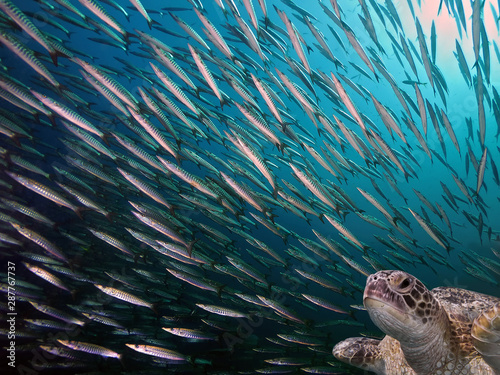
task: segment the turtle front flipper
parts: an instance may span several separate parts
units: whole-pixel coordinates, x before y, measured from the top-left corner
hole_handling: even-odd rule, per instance
[[[500,374],[500,302],[485,311],[474,320],[471,331],[471,334],[473,338],[473,343],[477,351],[480,353],[484,360],[496,373]]]
[[[336,344],[331,353],[339,360],[343,362],[362,369],[375,372],[377,374],[381,375],[385,374],[385,362],[381,355],[379,347],[380,340],[372,339],[364,337],[352,337],[340,342]]]

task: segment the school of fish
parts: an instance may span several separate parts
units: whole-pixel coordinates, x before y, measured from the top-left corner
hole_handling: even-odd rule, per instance
[[[193,374],[280,373],[349,374],[355,371],[331,356],[332,347],[346,336],[378,335],[360,304],[366,276],[383,269],[405,269],[423,280],[454,275],[480,283],[485,293],[499,296],[500,273],[499,174],[500,97],[496,88],[500,58],[498,44],[500,2],[440,0],[430,20],[419,0],[298,1],[232,0],[163,2],[102,0],[0,0],[0,257],[2,326],[0,333],[5,356],[15,333],[15,364],[8,364],[15,373],[164,373],[168,371]],[[438,15],[452,20],[458,36],[453,43],[440,42]],[[446,58],[462,76],[448,77],[448,66],[437,66]],[[5,321],[15,311],[15,331]],[[493,18],[496,34],[486,27]]]

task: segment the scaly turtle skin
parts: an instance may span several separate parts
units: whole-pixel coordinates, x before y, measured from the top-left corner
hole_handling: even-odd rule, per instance
[[[446,287],[439,287],[430,291],[415,277],[403,271],[380,271],[368,277],[364,293],[363,302],[372,320],[386,335],[384,339],[378,340],[361,337],[347,339],[337,344],[333,349],[333,354],[337,359],[363,369],[386,375],[500,375],[500,298],[490,296],[462,289]]]

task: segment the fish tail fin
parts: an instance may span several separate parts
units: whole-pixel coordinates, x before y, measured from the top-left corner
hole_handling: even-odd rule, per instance
[[[471,68],[471,70],[475,68],[479,67],[479,59],[477,59]]]
[[[304,319],[304,323],[307,328],[311,328],[314,327],[315,323],[316,322],[312,319]]]
[[[217,288],[217,294],[220,300],[221,298],[221,294],[223,290],[226,286],[227,285],[223,284],[218,287]]]
[[[277,199],[279,190],[280,190],[279,186],[278,186],[275,184],[274,183],[273,192],[272,194],[274,199]]]
[[[269,69],[270,67],[270,63],[268,59],[263,59],[263,63],[265,67]]]
[[[119,354],[117,358],[120,362],[120,363],[124,369],[126,369],[125,362],[124,364],[123,358],[123,354]]]
[[[287,129],[288,123],[284,122],[280,122],[281,126],[281,129],[283,133],[285,133]]]
[[[267,283],[268,292],[272,292],[272,286],[275,285],[274,283],[270,282]]]
[[[180,151],[181,147],[182,141],[180,138],[176,138],[176,144]]]
[[[149,21],[148,19],[148,23],[147,21],[149,29],[152,30],[152,25],[156,25],[161,26],[161,23],[151,19]]]
[[[156,303],[152,303],[150,307],[151,309],[155,314],[155,315],[159,316],[158,308],[158,304],[159,304],[157,301]]]
[[[194,244],[198,242],[199,240],[200,239],[195,239],[191,241],[188,244],[187,249],[189,257],[191,258],[193,248]]]
[[[113,222],[112,219],[116,214],[115,212],[108,212],[105,216],[107,220],[111,223]]]
[[[222,111],[224,105],[229,105],[229,103],[224,99],[226,98],[222,98],[220,101],[220,106]]]
[[[429,264],[427,263],[422,255],[418,256],[418,258],[422,264],[429,266]]]
[[[178,207],[174,205],[171,205],[169,209],[169,211],[172,215],[173,216],[175,217],[175,209],[179,208]]]
[[[34,120],[39,124],[40,124],[40,113],[38,112],[36,113],[34,113],[33,116]],[[498,138],[498,134],[497,132],[497,136]]]
[[[70,261],[66,261],[66,262],[68,265],[72,273],[73,271],[74,273],[74,264],[72,260],[68,260]]]
[[[324,223],[324,214],[322,213],[318,215],[319,220],[323,223]]]
[[[186,158],[181,155],[182,154],[176,153],[175,158],[176,161],[179,166],[183,165],[182,164],[182,160]]]
[[[353,320],[357,321],[357,319],[354,314],[354,311],[352,310],[351,309],[348,313],[348,314]]]
[[[124,34],[123,37],[126,43],[126,45],[129,45],[130,39],[132,37],[138,37],[134,34],[129,32],[125,32],[125,36]]]
[[[85,210],[85,207],[74,207],[74,209],[73,210],[80,219],[83,220],[82,212]]]
[[[113,136],[109,133],[106,133],[104,134],[100,137],[103,142],[108,146],[110,145],[109,142],[109,138]]]
[[[59,94],[64,94],[63,91],[71,91],[66,85],[58,83],[56,87],[55,85],[55,88]]]
[[[431,266],[429,264],[429,266],[433,272],[437,275],[438,274],[436,270]]]
[[[53,63],[56,67],[58,67],[58,63],[57,59],[60,54],[55,50],[53,50],[49,53]]]
[[[269,23],[270,22],[269,17],[265,16],[267,17],[264,17],[264,25],[266,29],[267,30]]]
[[[53,127],[56,127],[56,123],[55,118],[56,118],[53,112],[49,112],[48,116],[49,120]]]
[[[20,135],[17,134],[12,137],[10,138],[13,140],[17,147],[21,147],[20,140],[19,142]]]
[[[62,223],[54,222],[52,225],[52,229],[54,230],[58,230],[58,229],[61,224]]]
[[[276,217],[278,217],[278,215],[272,213],[271,212],[268,216],[272,223],[275,224],[275,220],[273,219]]]
[[[397,227],[398,226],[397,222],[400,220],[399,217],[394,217],[393,216],[392,221],[394,225],[395,226]]]
[[[289,147],[290,147],[290,146],[282,142],[281,141],[280,146],[281,150],[280,150],[282,154],[284,154],[284,150]]]

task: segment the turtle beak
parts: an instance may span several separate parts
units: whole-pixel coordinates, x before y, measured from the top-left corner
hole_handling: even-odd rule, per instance
[[[378,315],[383,312],[388,314],[392,316],[402,323],[405,324],[410,320],[409,315],[403,311],[393,304],[389,304],[378,299],[369,297],[365,297],[363,301],[364,305],[372,318],[372,315]]]

